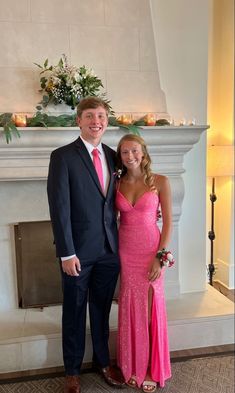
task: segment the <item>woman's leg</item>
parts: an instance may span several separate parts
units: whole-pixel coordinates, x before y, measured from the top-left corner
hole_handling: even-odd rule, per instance
[[[152,355],[151,334],[152,311],[153,301],[153,290],[154,292],[152,285],[149,286],[148,297],[148,317],[149,337],[149,358],[148,369],[145,378],[145,380],[142,385],[142,388],[144,392],[154,392],[156,389],[156,383],[152,380],[151,371],[151,359]]]

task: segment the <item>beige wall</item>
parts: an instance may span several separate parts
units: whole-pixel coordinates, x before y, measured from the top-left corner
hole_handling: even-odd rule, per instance
[[[208,93],[208,117],[211,127],[211,131],[208,135],[208,145],[226,145],[233,144],[234,140],[234,0],[213,0],[210,24],[209,66]]]
[[[168,110],[170,114],[174,119],[177,125],[183,117],[187,122],[195,118],[198,124],[203,124],[206,119],[207,81],[208,39],[208,0],[150,0],[153,17],[153,23],[161,86],[166,95]]]
[[[213,0],[210,24],[209,78],[208,85],[208,120],[211,126],[211,131],[208,135],[208,146],[214,145],[221,146],[221,151],[224,146],[234,145],[234,0]],[[217,196],[217,200],[214,205],[215,209],[215,223],[214,262],[216,266],[216,272],[214,279],[221,282],[230,288],[234,288],[234,176],[221,176],[223,169],[220,174],[216,170],[213,174],[215,177],[215,192]],[[211,215],[211,208],[209,198],[209,194],[211,191],[211,176],[208,179],[207,209],[208,213],[208,231],[210,227]],[[216,162],[214,167],[220,168],[224,167],[223,155],[215,157]],[[217,160],[221,160],[219,165]],[[213,160],[210,156],[209,159]]]
[[[33,112],[36,104],[40,99],[39,90],[39,70],[33,63],[42,64],[47,57],[51,64],[56,64],[63,53],[67,55],[72,64],[78,66],[85,65],[93,68],[96,73],[102,80],[113,108],[117,112],[166,112],[166,106],[165,97],[160,87],[152,28],[149,0],[46,0],[0,0],[0,45],[1,49],[0,66],[0,112],[13,111],[28,111]]]
[[[210,10],[208,0],[151,0],[151,6],[155,23],[153,23],[155,35],[156,50],[159,64],[160,83],[166,95],[169,114],[178,122],[182,117],[189,121],[195,117],[197,124],[207,124],[207,82],[208,60],[208,25]],[[185,193],[179,230],[179,259],[181,292],[203,291],[206,286],[206,132],[201,137],[200,141],[190,152],[185,155],[184,166],[186,172],[183,176],[185,187]]]

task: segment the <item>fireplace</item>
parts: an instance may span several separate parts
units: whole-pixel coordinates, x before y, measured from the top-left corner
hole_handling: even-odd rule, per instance
[[[18,304],[19,308],[29,308],[36,307],[41,308],[48,306],[62,304],[62,290],[59,260],[56,256],[56,251],[54,243],[51,221],[31,221],[29,222],[20,222],[14,225],[14,232],[16,256],[17,287],[18,297]],[[115,302],[118,298],[119,286],[119,279],[115,291],[113,298]]]
[[[16,257],[17,284],[18,294],[18,304],[20,308],[41,307],[52,305],[62,304],[61,278],[59,264],[56,256],[51,225],[51,221],[32,221],[30,222],[20,222],[14,226]]]
[[[49,158],[51,151],[76,139],[80,133],[78,127],[68,128],[29,128],[21,129],[21,139],[14,138],[8,146],[4,140],[0,140],[0,189],[2,202],[0,206],[0,234],[2,274],[0,278],[1,295],[0,310],[11,310],[20,307],[30,307],[28,302],[23,299],[24,292],[23,273],[17,279],[17,273],[22,260],[22,255],[29,257],[26,244],[18,239],[25,233],[27,238],[32,235],[28,225],[36,222],[40,225],[49,225],[49,212],[46,191],[46,182],[48,171]],[[147,143],[152,160],[152,167],[155,172],[164,174],[168,176],[171,184],[173,200],[173,233],[172,240],[169,246],[175,256],[177,263],[174,268],[168,270],[166,280],[166,294],[168,298],[177,298],[180,293],[180,284],[179,266],[185,256],[185,252],[179,256],[179,223],[184,195],[183,163],[185,154],[190,151],[199,140],[201,135],[208,127],[203,125],[197,126],[142,127],[141,134]],[[61,291],[60,274],[59,267],[55,257],[55,253],[52,236],[41,239],[35,242],[35,246],[39,247],[33,257],[36,264],[38,278],[44,269],[49,279],[59,280],[58,291]],[[104,142],[115,149],[120,139],[126,132],[116,127],[109,127],[104,136]],[[39,301],[31,292],[31,306],[46,304],[58,304],[58,298],[53,295],[55,282],[49,283],[51,298],[46,297],[43,302]],[[47,242],[50,253],[43,262],[42,258],[45,248],[45,242]],[[29,274],[28,280],[32,291],[36,285]],[[47,233],[44,229],[39,231],[38,236]],[[31,263],[28,259],[27,265],[30,271]],[[45,286],[40,277],[40,287]],[[15,239],[18,244],[15,254]],[[203,287],[205,280],[198,286]],[[204,266],[200,265],[200,269],[204,271]]]

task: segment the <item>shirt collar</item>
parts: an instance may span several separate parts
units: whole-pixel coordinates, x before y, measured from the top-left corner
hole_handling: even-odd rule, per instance
[[[85,140],[84,139],[81,135],[80,137],[87,149],[90,155],[91,155],[92,152],[94,148],[96,148],[98,149],[99,153],[103,154],[103,149],[101,141],[96,147],[95,147],[91,144]]]

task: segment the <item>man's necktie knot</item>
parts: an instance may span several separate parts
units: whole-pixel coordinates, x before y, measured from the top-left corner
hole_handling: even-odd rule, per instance
[[[95,147],[92,151],[93,158],[94,156],[98,157],[99,155],[99,150],[96,148]]]

